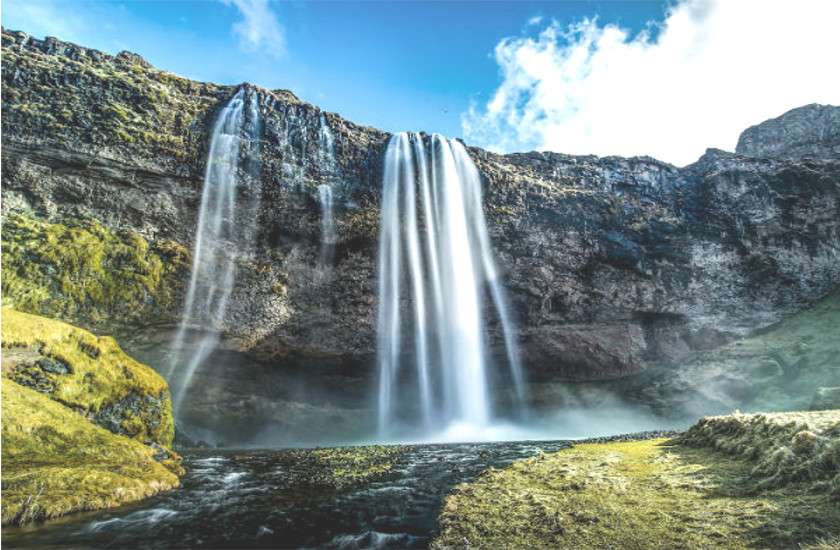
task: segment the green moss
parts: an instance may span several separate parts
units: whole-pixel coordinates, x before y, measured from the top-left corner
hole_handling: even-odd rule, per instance
[[[291,485],[300,488],[314,487],[323,490],[341,491],[386,478],[392,474],[396,462],[405,451],[405,447],[395,446],[377,446],[348,447],[321,449],[298,449],[285,452],[278,458],[284,465]]]
[[[782,487],[758,489],[750,473],[755,464],[706,448],[694,448],[660,440],[581,445],[562,451],[521,461],[504,470],[489,470],[473,483],[460,485],[446,500],[440,519],[440,534],[432,546],[436,548],[468,547],[485,548],[745,548],[754,547],[791,548],[808,542],[816,544],[840,535],[840,509],[823,493],[815,492],[810,484],[790,483]]]
[[[330,484],[337,488],[346,488],[386,477],[391,473],[394,466],[394,461],[404,452],[404,448],[397,446],[378,446],[333,448],[316,450],[312,453],[318,463],[329,472],[331,479]]]
[[[138,234],[130,232],[117,233],[94,221],[82,221],[69,225],[52,223],[21,215],[12,215],[4,222],[2,236],[3,277],[2,281],[3,303],[25,311],[74,320],[81,320],[94,325],[106,319],[142,320],[165,314],[173,305],[189,264],[189,251],[172,241],[151,244]]]
[[[221,86],[194,82],[140,63],[96,53],[91,50],[79,49],[76,56],[52,55],[35,48],[6,46],[14,42],[13,36],[4,31],[3,70],[19,75],[4,91],[3,114],[4,127],[43,136],[50,140],[78,145],[80,136],[77,127],[68,126],[57,121],[80,123],[91,130],[80,137],[85,143],[129,150],[138,158],[159,158],[162,154],[175,161],[182,159],[196,159],[203,153],[202,124],[228,90]],[[56,74],[73,76],[65,81],[53,78]]]
[[[175,434],[169,393],[166,383],[156,372],[125,354],[112,337],[97,337],[86,331],[61,322],[4,308],[2,312],[2,337],[3,357],[2,368],[4,376],[47,394],[53,399],[93,419],[115,431],[144,441],[153,441],[169,447]]]
[[[840,386],[840,340],[837,336],[840,325],[840,289],[836,289],[810,307],[748,337],[731,342],[714,350],[697,352],[676,362],[667,361],[649,366],[644,373],[634,380],[622,382],[615,387],[626,394],[635,394],[647,404],[653,405],[658,413],[670,415],[687,405],[689,414],[698,416],[704,411],[727,412],[736,409],[752,412],[805,410],[811,407],[818,389]]]
[[[71,512],[106,508],[141,499],[178,486],[178,476],[154,459],[155,450],[137,441],[116,435],[89,422],[82,416],[41,394],[7,380],[2,381],[2,524],[20,524],[57,517]]]

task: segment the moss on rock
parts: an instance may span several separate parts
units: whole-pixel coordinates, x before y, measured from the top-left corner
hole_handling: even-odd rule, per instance
[[[176,304],[179,289],[189,266],[189,251],[177,243],[167,241],[151,244],[139,234],[132,232],[115,232],[92,220],[66,224],[52,223],[22,215],[11,215],[3,223],[2,242],[3,277],[2,281],[3,303],[20,310],[97,325],[107,319],[120,319],[125,322],[165,316]]]
[[[812,483],[794,477],[783,484],[763,485],[764,474],[758,472],[756,462],[741,455],[734,457],[708,446],[694,447],[677,441],[653,440],[582,445],[521,461],[503,470],[488,470],[474,482],[460,485],[446,500],[440,519],[440,531],[433,548],[751,548],[825,547],[840,538],[840,510],[827,494]],[[805,435],[796,445],[812,446]],[[836,469],[836,463],[828,461],[823,466]]]
[[[221,100],[232,95],[233,88],[195,82],[152,67],[138,56],[127,53],[113,56],[50,38],[39,40],[18,32],[3,31],[3,83],[14,92],[3,103],[3,128],[14,127],[51,142],[72,144],[79,148],[90,146],[105,147],[120,153],[131,153],[141,159],[164,158],[171,167],[179,162],[194,165],[201,153],[206,117]]]
[[[125,354],[112,337],[98,337],[86,331],[62,322],[3,308],[2,319],[3,375],[23,386],[27,386],[74,410],[115,433],[169,447],[173,443],[174,429],[170,396],[166,382],[156,372]]]
[[[401,446],[389,446],[375,445],[371,446],[345,447],[318,449],[296,449],[287,451],[278,456],[279,460],[287,469],[288,482],[292,486],[317,488],[321,490],[342,491],[386,478],[393,474],[394,466],[406,448]]]
[[[178,476],[155,458],[161,451],[129,438],[116,435],[94,424],[70,409],[40,393],[7,380],[2,380],[2,523],[18,525],[56,517],[73,512],[106,508],[141,499],[178,486]]]

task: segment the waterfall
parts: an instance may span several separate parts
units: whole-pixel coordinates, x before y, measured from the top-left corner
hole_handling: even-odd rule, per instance
[[[482,206],[480,174],[463,146],[457,141],[432,135],[428,151],[421,135],[401,133],[390,138],[385,157],[378,265],[378,301],[377,358],[379,367],[378,418],[381,435],[387,436],[398,418],[403,423],[414,424],[428,432],[459,422],[476,427],[487,426],[493,419],[483,303],[488,291],[501,325],[510,375],[520,407],[524,401],[524,385],[512,320],[494,262]],[[401,304],[409,305],[404,319]],[[402,349],[413,349],[413,354],[405,356]]]
[[[335,151],[334,138],[332,132],[324,114],[321,113],[319,119],[319,159],[321,172],[328,177],[334,176],[337,170],[337,164],[335,156]]]
[[[318,186],[319,202],[321,210],[321,238],[320,265],[322,269],[329,268],[332,262],[336,238],[336,232],[333,217],[333,202],[332,187],[328,184],[322,184]]]
[[[332,266],[335,244],[337,237],[333,215],[333,189],[331,183],[325,183],[318,186],[319,203],[321,211],[321,224],[320,269],[325,270]],[[322,112],[319,118],[319,168],[325,180],[330,181],[335,179],[338,169],[335,154],[334,138],[325,116]]]
[[[237,258],[250,248],[253,238],[254,221],[259,204],[259,185],[252,183],[259,157],[259,145],[260,125],[257,93],[240,88],[219,114],[213,128],[203,186],[193,253],[193,263],[180,325],[173,344],[173,354],[168,376],[174,395],[174,409],[178,412],[196,371],[217,347],[235,280]],[[188,333],[197,328],[201,329],[199,338],[187,346]]]

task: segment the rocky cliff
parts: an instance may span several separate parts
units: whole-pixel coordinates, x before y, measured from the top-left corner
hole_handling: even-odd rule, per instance
[[[828,143],[838,108],[809,106],[771,132],[762,125],[744,132],[736,154],[712,150],[683,170],[650,158],[572,156],[553,153],[495,154],[471,147],[470,152],[481,172],[489,230],[517,317],[525,365],[532,382],[605,380],[637,375],[652,365],[673,364],[766,327],[820,299],[840,283],[840,155]],[[126,346],[154,365],[157,350],[178,318],[196,222],[209,134],[216,112],[239,88],[195,82],[156,69],[134,54],[108,55],[54,39],[37,40],[19,32],[3,31],[3,166],[4,266],[16,266],[12,278],[4,271],[4,301],[15,306],[121,334]],[[314,398],[273,380],[278,372],[300,372],[341,390],[320,413],[327,424],[335,419],[334,403],[354,395],[361,411],[373,369],[375,317],[375,268],[382,161],[388,134],[326,113],[285,91],[256,89],[263,121],[259,231],[252,249],[238,252],[238,277],[224,325],[226,353],[240,353],[247,377],[219,367],[210,370],[251,414],[288,415],[288,403],[318,408]],[[139,255],[102,250],[104,270],[75,265],[75,276],[67,277],[60,250],[68,241],[47,235],[84,230],[106,232],[111,243],[134,243]],[[325,278],[319,265],[320,220],[316,186],[327,181],[334,187],[337,236],[334,265]],[[221,410],[214,392],[195,414],[232,414]],[[325,125],[334,137],[334,152],[328,157],[319,137]],[[491,345],[500,346],[500,327],[492,325]],[[86,291],[92,280],[102,281],[100,295]],[[137,291],[113,297],[126,284]],[[277,396],[287,398],[280,411]],[[825,125],[811,125],[814,115]]]
[[[751,127],[744,131],[739,138],[736,148],[737,153],[745,156],[777,158],[795,160],[807,158],[837,158],[840,154],[840,111],[836,106],[812,104],[791,110],[781,116]]]

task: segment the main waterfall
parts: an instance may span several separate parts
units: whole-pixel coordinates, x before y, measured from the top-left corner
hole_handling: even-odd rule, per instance
[[[431,433],[459,423],[479,430],[494,420],[483,304],[488,291],[501,325],[510,377],[519,407],[524,403],[524,386],[516,341],[503,287],[497,275],[484,218],[479,173],[462,144],[433,134],[427,145],[419,134],[400,133],[390,138],[385,157],[378,266],[378,361],[379,369],[378,422],[381,437],[393,436],[393,428],[397,423]],[[414,365],[413,373],[404,364]]]
[[[260,124],[257,92],[240,88],[219,114],[212,133],[202,193],[194,247],[192,268],[181,321],[175,339],[168,377],[174,394],[174,407],[177,415],[196,371],[217,347],[235,280],[237,258],[250,248],[253,240],[255,220],[260,194],[258,185],[250,181],[259,163],[259,148]],[[198,329],[199,337],[188,342],[188,333]]]

